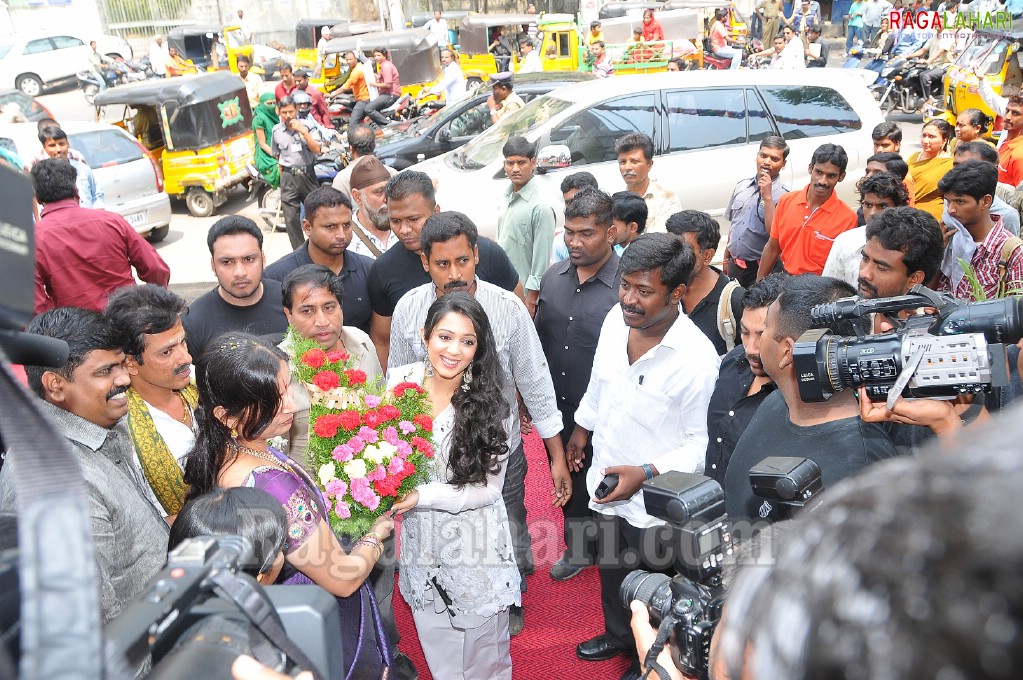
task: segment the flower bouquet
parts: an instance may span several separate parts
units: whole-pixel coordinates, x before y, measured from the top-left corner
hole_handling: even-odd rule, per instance
[[[387,391],[382,385],[368,384],[365,372],[354,368],[355,360],[343,351],[326,353],[312,339],[304,339],[289,328],[289,340],[293,349],[295,371],[309,391],[311,401],[309,451],[318,483],[325,496],[330,524],[335,533],[355,539],[367,534],[377,517],[388,511],[397,498],[409,492],[426,478],[426,463],[434,454],[431,436],[433,424],[429,412],[430,406],[423,387],[407,381]]]

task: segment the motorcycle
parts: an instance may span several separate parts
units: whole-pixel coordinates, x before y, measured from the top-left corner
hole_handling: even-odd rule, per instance
[[[77,73],[78,84],[83,93],[85,98],[89,105],[93,105],[96,94],[100,91],[106,88],[106,83],[101,75],[93,69],[81,71]]]
[[[407,123],[425,116],[430,116],[444,107],[445,103],[439,100],[436,94],[428,94],[424,92],[414,99],[408,94],[403,95],[390,106],[380,112],[391,121]],[[355,105],[354,96],[349,94],[341,94],[334,98],[328,109],[331,120],[337,129],[345,129],[350,123],[351,115]]]
[[[711,50],[710,37],[705,37],[703,41],[704,53],[703,57],[704,63],[704,68],[708,70],[727,70],[731,68],[732,59],[715,56]],[[763,43],[759,40],[755,38],[749,38],[742,47],[742,53],[740,58],[745,62],[748,68],[761,68],[765,65],[758,59],[751,59],[752,55],[763,50]]]
[[[904,113],[919,113],[928,104],[923,92],[920,76],[929,67],[920,60],[897,58],[888,62],[881,71],[883,82],[871,86],[871,90],[884,113],[889,113],[896,109]],[[933,116],[934,110],[924,111],[925,118]]]

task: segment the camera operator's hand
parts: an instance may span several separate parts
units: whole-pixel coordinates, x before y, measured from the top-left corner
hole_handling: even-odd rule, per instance
[[[263,665],[251,656],[243,655],[235,659],[231,668],[231,676],[233,680],[292,680],[290,676],[278,672]],[[313,674],[309,671],[303,671],[294,680],[313,680]]]
[[[602,499],[594,499],[596,503],[601,504],[628,499],[635,495],[641,488],[643,483],[647,478],[643,467],[637,466],[621,466],[612,466],[601,470],[601,475],[619,474],[619,481],[615,490]],[[654,475],[659,473],[655,470]]]
[[[951,401],[931,399],[922,399],[907,401],[900,396],[893,410],[889,411],[884,402],[874,403],[868,399],[865,386],[858,389],[861,420],[871,423],[893,422],[930,428],[937,435],[941,436],[957,430],[962,426],[962,421],[955,408],[955,402]]]
[[[631,628],[635,638],[638,655],[642,666],[641,675],[645,674],[647,669],[644,662],[648,651],[654,642],[657,631],[650,625],[649,614],[645,605],[634,599],[629,605],[632,611]],[[657,657],[657,662],[667,673],[670,678],[681,680],[691,680],[690,676],[687,676],[677,669],[672,660],[667,645],[663,649]],[[644,677],[656,677],[655,673]]]

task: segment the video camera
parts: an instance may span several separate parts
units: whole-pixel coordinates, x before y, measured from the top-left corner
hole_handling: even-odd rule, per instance
[[[874,299],[847,298],[813,307],[810,313],[816,329],[805,332],[796,342],[793,354],[801,401],[822,403],[844,389],[864,386],[871,401],[888,401],[891,409],[897,397],[951,399],[962,394],[977,393],[1008,385],[1008,368],[1004,343],[1013,344],[1023,338],[1023,298],[1014,297],[974,303],[962,302],[917,285],[905,296]],[[893,320],[897,330],[879,335],[848,337],[837,336],[823,327],[840,320],[855,319],[874,313],[890,314],[921,307],[932,308],[934,313],[912,316],[904,321]]]

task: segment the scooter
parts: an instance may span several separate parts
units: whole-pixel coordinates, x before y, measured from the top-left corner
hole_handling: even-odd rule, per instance
[[[78,84],[83,93],[86,101],[93,106],[95,95],[100,91],[107,88],[107,84],[97,71],[93,69],[81,71],[77,73]]]
[[[880,73],[885,82],[871,86],[871,90],[878,102],[881,109],[887,114],[896,109],[904,113],[919,113],[926,103],[926,98],[923,93],[920,75],[928,68],[922,61],[898,58],[889,62]],[[924,111],[925,117],[933,115],[933,111]]]

